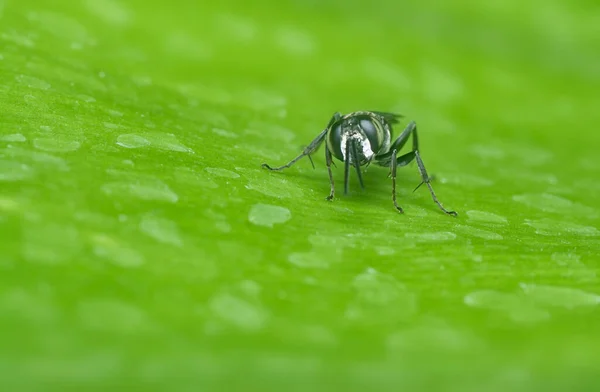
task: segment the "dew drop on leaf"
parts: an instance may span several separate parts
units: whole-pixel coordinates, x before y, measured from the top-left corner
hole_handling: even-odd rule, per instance
[[[291,217],[291,213],[288,208],[260,203],[254,205],[250,210],[248,217],[249,221],[254,224],[260,226],[271,227],[275,224],[280,224],[288,221]]]

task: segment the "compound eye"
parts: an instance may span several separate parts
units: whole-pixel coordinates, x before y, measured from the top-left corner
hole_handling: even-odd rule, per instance
[[[376,129],[372,121],[368,119],[361,119],[360,122],[360,126],[363,131],[368,135],[369,134],[376,134]]]
[[[361,119],[359,123],[361,128],[367,137],[371,145],[371,149],[376,152],[380,149],[383,142],[382,133],[381,131],[371,119],[363,118],[365,119]]]
[[[342,153],[341,138],[341,127],[342,129],[341,123],[333,125],[328,134],[327,144],[329,149],[334,156],[341,161],[345,160]]]

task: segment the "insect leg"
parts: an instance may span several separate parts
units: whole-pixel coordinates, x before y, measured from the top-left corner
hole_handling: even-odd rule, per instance
[[[325,151],[326,163],[328,171],[330,183],[330,193],[328,197],[326,199],[330,201],[333,200],[335,192],[334,181],[332,172],[331,167],[332,161],[333,163],[332,156],[332,155],[326,145]]]
[[[288,168],[305,156],[308,156],[317,150],[325,139],[328,129],[325,129],[303,150],[301,154],[296,157],[286,164],[278,167],[272,167],[264,162],[261,166],[266,169],[274,171],[282,170],[283,169]]]
[[[351,149],[353,163],[356,170],[360,185],[363,190],[364,188],[362,174],[360,168],[360,163],[358,157],[359,157],[357,145],[358,142],[354,139],[352,141],[352,151]]]
[[[396,209],[401,213],[403,213],[403,209],[397,204],[396,195],[396,172],[397,168],[396,161],[397,150],[393,149],[391,154],[390,167],[390,174],[392,181],[392,197],[393,203]]]
[[[396,171],[398,166],[404,166],[410,163],[415,157],[415,151],[412,151],[401,156],[397,158],[397,152],[394,148],[392,151],[392,156],[390,160],[390,175],[392,179],[392,198],[395,208],[401,213],[403,213],[403,209],[397,204],[396,195]],[[397,162],[394,166],[393,162]]]
[[[350,154],[350,142],[347,141],[345,146],[345,150],[344,171],[344,193],[348,195],[349,189],[349,176]]]
[[[288,168],[291,166],[303,157],[307,155],[314,169],[314,163],[310,155],[318,149],[324,140],[330,127],[337,121],[342,117],[340,113],[336,112],[331,118],[327,126],[308,146],[304,148],[302,153],[296,157],[286,164],[278,167],[272,167],[264,162],[261,166],[269,170],[276,171]]]
[[[413,136],[413,151],[418,150],[418,136],[416,130],[416,123],[412,120],[393,143],[391,146],[389,151],[376,157],[377,164],[384,166],[388,166],[396,159],[392,159],[393,151],[399,152],[406,143],[411,135]],[[411,158],[410,153],[397,158],[397,163],[400,166],[404,166],[411,162],[414,157],[414,153]]]
[[[428,175],[419,153],[419,148],[417,128],[415,121],[411,121],[400,135],[394,142],[391,147],[391,151],[382,155],[377,157],[378,162],[383,165],[390,165],[390,176],[395,179],[395,172],[396,166],[404,166],[408,164],[415,158],[419,171],[421,175],[422,181],[415,190],[419,188],[421,185],[426,184],[429,190],[433,200],[444,213],[457,217],[457,212],[446,210],[439,201],[430,183],[431,179]],[[406,144],[410,136],[412,136],[412,151],[397,158],[396,153]],[[393,184],[395,199],[395,180]],[[398,208],[395,201],[394,205]]]
[[[428,188],[432,197],[433,201],[437,204],[440,209],[447,214],[454,216],[459,215],[454,211],[446,210],[437,198],[435,193],[432,187],[430,182],[430,178],[427,173],[423,162],[418,151],[416,149],[414,152],[418,168],[422,178],[422,182],[415,190],[419,187],[424,183]]]
[[[411,121],[395,141],[391,147],[391,149],[395,149],[399,152],[408,140],[408,139],[412,134],[413,144],[412,151],[418,150],[419,143],[418,142],[418,137],[416,123],[417,122]]]

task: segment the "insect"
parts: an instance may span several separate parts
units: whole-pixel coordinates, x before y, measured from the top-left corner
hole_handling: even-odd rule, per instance
[[[325,156],[330,182],[330,193],[326,200],[333,200],[335,193],[334,181],[331,167],[334,157],[344,163],[344,193],[348,194],[349,186],[350,166],[354,166],[360,185],[364,189],[361,166],[367,167],[372,162],[391,169],[388,175],[392,180],[392,200],[395,208],[402,214],[403,209],[398,205],[396,195],[396,167],[408,165],[411,161],[416,160],[422,181],[415,189],[415,192],[423,183],[427,186],[434,201],[443,212],[449,215],[457,216],[456,212],[445,209],[438,199],[431,185],[430,180],[419,152],[418,136],[416,123],[411,121],[396,140],[392,143],[392,124],[398,123],[402,115],[375,111],[358,111],[343,115],[336,112],[330,120],[326,128],[296,157],[286,164],[278,167],[273,167],[263,162],[262,167],[272,171],[278,171],[290,167],[306,155],[314,166],[311,155],[326,141]],[[412,150],[402,155],[397,155],[407,142],[412,135]]]

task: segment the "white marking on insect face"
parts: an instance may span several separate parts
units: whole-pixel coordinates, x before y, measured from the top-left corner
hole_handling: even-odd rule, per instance
[[[372,150],[370,142],[366,136],[359,133],[352,133],[350,134],[343,134],[341,138],[341,147],[342,145],[341,151],[345,161],[347,159],[346,154],[347,143],[351,142],[352,140],[356,140],[362,149],[362,155],[368,162],[373,158],[374,154]],[[351,159],[349,163],[353,163]]]

